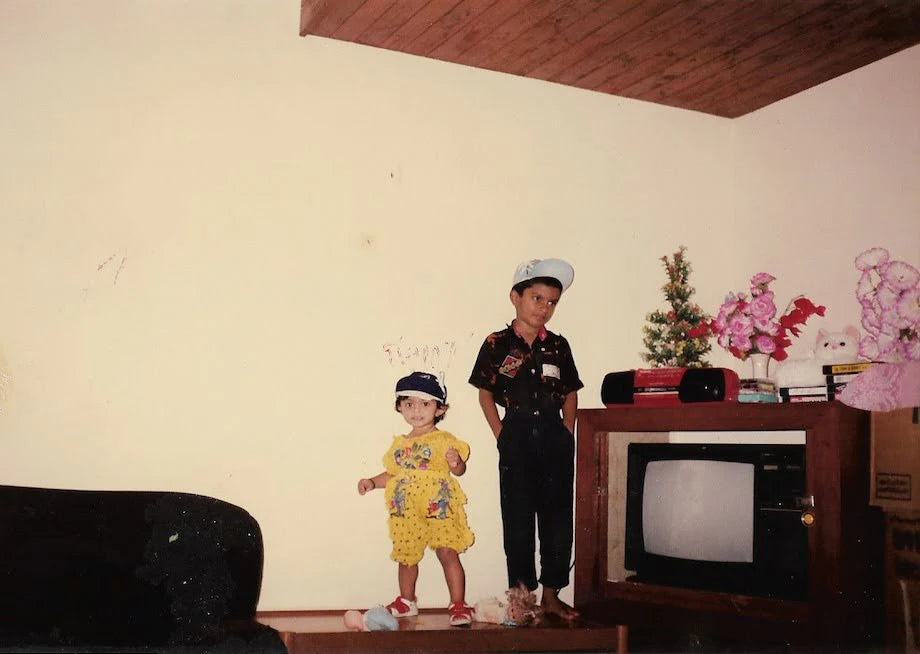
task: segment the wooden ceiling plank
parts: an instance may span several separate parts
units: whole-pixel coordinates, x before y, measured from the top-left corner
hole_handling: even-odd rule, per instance
[[[407,47],[413,42],[432,25],[463,0],[429,0],[426,4],[417,11],[396,31],[385,40],[382,47],[403,52],[413,52]]]
[[[302,30],[301,35],[305,36],[309,34],[331,38],[335,30],[351,16],[360,6],[364,4],[365,0],[303,0],[301,7],[302,15],[301,20]],[[309,13],[308,17],[304,20],[303,13]],[[306,30],[303,29],[306,23]]]
[[[359,37],[361,43],[378,47],[382,47],[385,41],[414,16],[430,0],[397,0],[366,30]]]
[[[498,50],[532,25],[553,12],[558,3],[551,0],[502,0],[485,11],[475,27],[475,33],[467,33],[465,40],[466,47],[455,58],[458,63],[497,70],[502,70],[493,57]]]
[[[510,8],[505,4],[505,0],[499,0],[493,2],[473,21],[465,25],[450,35],[436,48],[431,51],[431,56],[458,63],[460,55],[476,45],[478,41],[486,36],[502,21],[509,15],[513,14],[514,7]]]
[[[333,38],[353,42],[360,42],[359,36],[367,30],[394,4],[396,0],[365,0],[361,7],[355,10],[333,33]]]
[[[486,11],[501,0],[465,0],[457,5],[419,36],[411,45],[413,51],[426,54],[431,57],[449,61],[454,58],[442,54],[444,45],[453,35],[461,33]]]
[[[721,20],[715,20],[715,13],[707,15],[707,24],[699,30],[665,49],[660,49],[652,55],[651,61],[645,61],[609,77],[595,87],[598,91],[635,97],[644,93],[666,81],[677,79],[698,66],[711,60],[740,45],[753,36],[750,30],[751,26],[768,24],[768,19],[775,18],[777,7],[765,2],[755,5],[739,3],[735,11]],[[783,3],[783,7],[790,7],[798,3]]]
[[[299,36],[306,36],[316,20],[318,11],[319,0],[301,0],[300,22],[299,31]]]
[[[545,18],[506,47],[507,68],[505,72],[522,75],[531,68],[576,43],[585,36],[611,20],[612,16],[608,15],[614,3],[609,3],[604,0],[573,0]]]
[[[543,66],[562,54],[580,46],[582,42],[634,9],[646,0],[620,0],[616,2],[605,2],[591,13],[584,16],[562,32],[545,43],[540,45],[539,49],[520,58],[516,65],[516,71],[520,74],[532,77],[540,77],[534,73]]]
[[[540,48],[543,44],[542,41],[557,30],[562,29],[560,25],[569,23],[596,7],[603,4],[606,0],[576,0],[562,5],[539,21],[533,29],[526,32],[530,36],[538,27],[547,30],[548,34],[540,40]],[[452,60],[457,60],[463,53],[475,48],[477,42],[489,36],[496,27],[484,31],[481,27],[481,22],[477,21],[454,34],[436,49],[431,52],[433,56],[443,57]],[[519,52],[521,48],[535,47],[533,43],[529,46],[520,44],[521,39],[514,39]],[[502,71],[514,74],[521,74],[510,66]],[[493,27],[502,21],[492,20]]]
[[[790,75],[774,76],[759,87],[755,87],[741,96],[722,96],[712,101],[712,107],[731,114],[736,117],[763,107],[811,88],[892,54],[903,49],[892,43],[881,43],[877,41],[865,41],[861,47],[857,44],[851,44],[832,52],[827,56],[820,56],[808,64],[792,70]]]
[[[674,106],[683,106],[683,102],[699,95],[710,94],[735,83],[738,78],[769,63],[781,60],[791,51],[796,51],[799,47],[794,41],[790,43],[790,32],[794,30],[801,35],[825,27],[828,21],[826,2],[813,2],[808,12],[781,25],[777,25],[749,40],[739,47],[727,51],[724,55],[701,66],[682,78],[662,84],[643,97],[653,102],[660,102]]]
[[[598,52],[602,52],[607,45],[626,33],[645,23],[651,18],[666,11],[681,0],[646,0],[638,3],[630,2],[617,2],[625,9],[622,13],[613,17],[604,25],[587,35],[572,47],[563,50],[526,73],[528,76],[551,81],[555,81],[565,70],[594,55]]]
[[[515,62],[511,46],[520,39],[526,38],[527,33],[542,21],[556,12],[560,6],[558,0],[533,0],[516,19],[507,21],[488,37],[487,41],[477,48],[477,58],[478,62],[471,65],[481,65],[484,61],[488,62],[488,67],[497,70],[505,71],[509,65]]]
[[[867,20],[885,10],[868,1],[852,7],[846,14],[826,13],[823,29],[812,29],[802,33],[795,24],[787,31],[788,41],[779,49],[741,69],[747,71],[742,75],[735,76],[730,86],[719,88],[710,93],[696,97],[697,106],[716,106],[735,96],[746,96],[750,94],[762,94],[774,88],[778,80],[785,80],[798,75],[797,71],[810,71],[816,62],[829,61],[836,56],[848,56],[848,52],[855,44],[858,49],[859,38]],[[787,55],[793,48],[788,44],[793,44],[796,49],[792,55]],[[815,85],[826,80],[816,80]]]
[[[597,89],[608,79],[628,71],[633,71],[642,76],[654,74],[663,68],[677,56],[682,46],[688,43],[688,33],[717,18],[736,12],[741,5],[712,0],[708,2],[687,3],[673,8],[611,43],[609,50],[579,71],[573,68],[564,72],[557,80],[561,82],[589,89]]]

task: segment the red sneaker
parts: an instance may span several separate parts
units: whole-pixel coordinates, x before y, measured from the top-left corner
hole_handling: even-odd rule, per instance
[[[418,614],[417,602],[403,598],[402,596],[397,596],[394,601],[387,605],[386,607],[394,617],[400,618],[405,617],[417,616]]]
[[[451,603],[448,608],[449,618],[449,622],[451,626],[468,626],[472,623],[473,608],[464,602]]]

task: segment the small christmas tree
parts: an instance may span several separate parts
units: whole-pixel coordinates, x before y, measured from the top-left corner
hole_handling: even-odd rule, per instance
[[[692,268],[684,256],[686,248],[682,246],[673,255],[673,261],[666,256],[661,257],[668,276],[668,282],[661,288],[671,308],[668,312],[656,310],[646,315],[647,324],[643,328],[643,342],[647,349],[641,356],[652,367],[708,367],[709,363],[702,359],[711,350],[709,323],[711,318],[696,304],[689,301],[695,290],[687,283]]]

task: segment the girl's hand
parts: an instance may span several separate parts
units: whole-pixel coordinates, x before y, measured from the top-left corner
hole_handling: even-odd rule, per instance
[[[371,479],[365,478],[359,479],[358,486],[357,486],[359,495],[363,495],[367,492],[376,488],[375,482]]]
[[[461,460],[459,453],[456,449],[451,447],[447,451],[445,457],[448,463],[450,468],[453,469],[457,467]]]

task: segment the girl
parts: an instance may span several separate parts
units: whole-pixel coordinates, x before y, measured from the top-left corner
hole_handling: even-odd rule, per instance
[[[383,459],[385,470],[374,477],[359,479],[358,490],[360,495],[377,488],[384,488],[389,515],[389,531],[393,544],[391,558],[398,562],[399,595],[387,607],[395,617],[416,616],[418,612],[415,590],[419,564],[426,546],[435,550],[443,569],[450,596],[448,610],[451,626],[466,626],[472,622],[472,608],[465,603],[465,574],[458,555],[473,544],[474,536],[468,526],[464,507],[466,497],[455,478],[465,474],[470,445],[435,427],[447,411],[446,390],[434,375],[415,371],[397,382],[395,408],[411,427],[410,433],[396,437]]]

